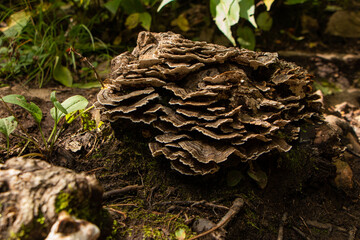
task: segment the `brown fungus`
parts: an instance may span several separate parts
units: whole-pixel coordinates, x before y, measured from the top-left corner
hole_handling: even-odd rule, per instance
[[[169,159],[173,168],[184,174],[192,175],[214,173],[219,169],[219,164],[228,160],[231,155],[242,161],[255,160],[262,155],[271,151],[287,152],[291,149],[291,141],[298,139],[299,126],[304,120],[311,121],[318,119],[321,109],[318,95],[311,92],[311,78],[304,70],[294,64],[279,60],[276,53],[255,52],[247,50],[188,40],[179,35],[170,32],[160,33],[141,32],[138,37],[137,46],[132,53],[123,53],[112,60],[111,81],[99,92],[96,106],[102,109],[102,115],[106,120],[113,121],[122,118],[151,125],[161,133],[148,145],[153,156],[162,155]]]

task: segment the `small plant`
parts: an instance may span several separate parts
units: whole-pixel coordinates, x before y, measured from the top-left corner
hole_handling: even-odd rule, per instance
[[[0,119],[0,131],[6,138],[6,147],[8,153],[9,151],[9,135],[15,130],[17,126],[17,122],[16,122],[14,117],[13,116],[9,116],[11,117],[8,117]]]
[[[28,1],[23,1],[24,3],[12,7],[11,2],[8,7],[0,4],[0,7],[4,13],[0,15],[0,22],[4,23],[5,27],[0,27],[0,77],[6,80],[15,79],[21,81],[31,82],[36,81],[38,86],[42,87],[51,80],[55,80],[65,86],[69,87],[73,86],[75,73],[85,72],[76,66],[74,53],[68,55],[64,52],[69,46],[73,46],[82,52],[94,54],[97,51],[107,50],[107,46],[98,39],[93,36],[90,30],[92,26],[92,21],[87,21],[71,14],[66,9],[66,3],[61,1],[46,2],[41,1],[38,5]]]
[[[12,116],[6,118],[0,119],[0,132],[5,135],[7,142],[7,150],[9,153],[9,136],[16,128],[18,123],[24,135],[15,135],[27,140],[26,147],[31,141],[39,151],[41,155],[47,157],[51,155],[55,144],[59,137],[74,120],[80,116],[88,112],[93,106],[85,110],[85,109],[88,104],[88,100],[82,96],[78,95],[72,96],[61,103],[57,100],[55,90],[51,94],[50,98],[54,106],[49,112],[54,120],[54,124],[53,129],[46,141],[41,125],[43,113],[39,107],[33,102],[28,103],[24,96],[15,94],[5,96],[0,98]],[[25,129],[24,129],[8,104],[15,104],[27,110],[32,116],[37,124],[42,140],[43,146],[39,144],[40,141],[29,135]],[[80,114],[76,113],[80,110],[83,110]]]

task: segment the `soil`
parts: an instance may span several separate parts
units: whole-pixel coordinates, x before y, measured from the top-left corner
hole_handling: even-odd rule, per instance
[[[358,239],[360,234],[357,230],[360,226],[360,157],[346,152],[345,157],[353,172],[353,189],[338,189],[334,182],[334,175],[330,174],[321,175],[322,171],[307,171],[307,166],[302,165],[301,151],[295,152],[294,159],[298,160],[296,167],[280,163],[281,156],[273,154],[266,163],[260,161],[260,165],[267,175],[268,181],[266,188],[262,189],[250,178],[246,175],[247,165],[224,168],[212,176],[198,177],[183,176],[171,169],[168,161],[161,158],[153,158],[146,145],[153,136],[150,130],[143,126],[135,126],[125,121],[113,126],[104,123],[100,130],[84,130],[84,123],[79,120],[72,124],[59,139],[54,150],[46,160],[54,164],[95,176],[101,183],[107,196],[104,200],[104,208],[108,209],[115,220],[112,235],[113,239],[176,239],[174,233],[180,229],[185,229],[187,238],[198,234],[190,230],[196,219],[206,218],[217,224],[224,215],[236,197],[244,198],[245,204],[230,223],[226,227],[226,239],[278,239],[279,230],[283,225],[283,239]],[[350,62],[337,59],[328,59],[314,55],[302,56],[294,55],[286,58],[303,66],[315,75],[315,81],[328,93],[326,110],[347,99],[342,92],[351,87],[356,87],[359,79],[359,59],[354,59]],[[0,88],[1,97],[13,93],[25,95],[26,99],[39,105],[44,114],[43,127],[45,138],[49,136],[53,126],[53,121],[49,113],[51,107],[50,94],[55,89],[60,102],[73,95],[84,95],[91,104],[95,102],[98,89],[52,88],[32,89],[19,85]],[[29,154],[37,150],[30,144],[24,149],[25,141],[14,136],[10,137],[11,148],[9,153],[0,149],[0,158],[2,163],[12,156]],[[11,105],[14,113],[28,133],[41,141],[38,129],[30,114],[19,107]],[[235,169],[242,173],[240,181],[236,186],[229,186],[229,173]],[[116,194],[109,194],[111,190],[121,189],[130,185],[130,190]],[[11,115],[1,104],[0,118]],[[5,139],[1,134],[0,147],[5,148]],[[97,117],[96,110],[91,110],[93,118]],[[324,80],[327,80],[334,85],[324,85]],[[19,127],[14,134],[22,135]],[[360,104],[357,98],[350,101]],[[114,134],[112,127],[117,130]],[[286,214],[286,220],[282,220]]]

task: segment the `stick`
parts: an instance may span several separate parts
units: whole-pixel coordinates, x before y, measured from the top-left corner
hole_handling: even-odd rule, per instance
[[[283,237],[284,225],[287,219],[287,212],[285,212],[282,217],[280,226],[279,227],[278,237],[277,240],[283,240]]]
[[[349,236],[348,240],[354,240],[356,236],[357,229],[354,225],[349,231]]]
[[[307,234],[304,233],[299,229],[293,226],[292,229],[295,231],[301,236],[305,239],[308,240],[310,240],[310,238],[305,235]]]
[[[103,195],[103,199],[106,200],[117,195],[120,195],[126,193],[130,191],[133,191],[138,190],[144,188],[144,186],[135,185],[131,185],[123,188],[113,190],[105,192]]]
[[[222,209],[223,210],[227,210],[228,212],[229,208],[227,207],[222,205],[218,205],[213,203],[206,202],[205,200],[200,200],[202,201],[171,201],[155,203],[154,205],[190,205],[190,207],[194,207],[198,205],[202,205],[214,208]]]
[[[85,62],[91,67],[94,72],[96,78],[100,83],[103,88],[104,88],[104,84],[97,72],[95,68],[91,62],[85,57],[84,57],[78,52],[73,48],[71,47],[66,51],[70,54],[72,52],[78,56],[79,58],[80,56],[80,61],[84,61]]]
[[[192,240],[197,239],[206,235],[218,229],[227,225],[230,221],[240,210],[244,204],[244,200],[241,198],[236,198],[233,204],[230,208],[229,210],[223,218],[218,222],[216,226],[200,234],[189,239],[187,240]]]

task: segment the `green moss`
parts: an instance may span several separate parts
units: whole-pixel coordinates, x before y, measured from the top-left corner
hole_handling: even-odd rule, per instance
[[[123,230],[120,235],[123,237],[128,236],[135,236],[140,239],[166,239],[170,236],[170,239],[176,239],[175,234],[176,230],[180,228],[184,229],[187,237],[194,236],[190,228],[185,224],[185,220],[178,215],[170,214],[171,213],[164,214],[156,212],[148,211],[142,208],[139,207],[126,211],[127,217],[127,221],[132,222],[131,226],[137,226],[137,229],[130,229],[126,227]],[[166,237],[162,229],[167,229],[171,235]]]
[[[71,214],[73,213],[73,209],[70,207],[71,205],[70,203],[74,200],[74,196],[70,194],[65,192],[61,192],[57,197],[55,201],[55,209],[56,213],[58,213],[64,210]]]
[[[301,147],[295,146],[289,152],[283,153],[282,153],[280,158],[279,159],[278,164],[285,167],[286,168],[293,171],[296,171],[304,167],[304,166],[307,162],[307,159],[309,159],[309,157],[304,148],[303,150]]]
[[[11,231],[10,236],[8,240],[26,240],[43,239],[46,237],[40,235],[45,234],[45,229],[48,227],[45,223],[45,218],[42,212],[40,211],[39,215],[29,224],[25,226],[26,225],[22,225],[20,231],[16,233],[12,232]]]
[[[100,228],[102,232],[109,232],[107,235],[110,234],[110,230],[112,228],[112,224],[110,221],[110,217],[109,213],[105,210],[101,208],[100,210],[98,206],[93,206],[93,203],[88,199],[83,201],[79,201],[76,197],[76,192],[70,193],[65,192],[61,192],[57,197],[55,201],[55,209],[56,213],[63,211],[65,211],[77,218],[86,220],[96,225]]]

